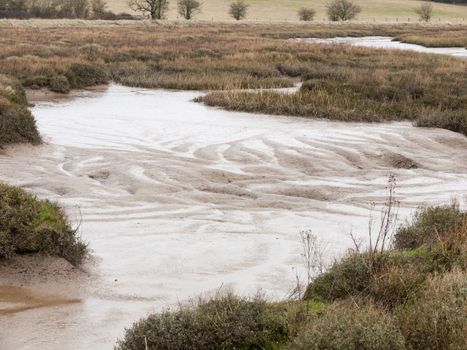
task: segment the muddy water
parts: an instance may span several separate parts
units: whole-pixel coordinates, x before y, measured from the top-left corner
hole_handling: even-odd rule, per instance
[[[75,287],[55,284],[35,295],[34,285],[8,285],[0,288],[3,311],[0,315],[0,349],[110,349],[125,327],[148,313],[198,294],[229,286],[242,293],[253,293],[260,289],[272,298],[283,298],[294,283],[294,268],[301,267],[297,232],[311,228],[326,246],[328,257],[339,255],[351,245],[348,232],[366,237],[370,203],[384,198],[387,175],[392,171],[397,177],[402,217],[418,205],[448,201],[455,197],[464,205],[467,194],[467,138],[445,130],[414,128],[408,123],[372,124],[353,124],[228,112],[190,102],[198,93],[137,89],[112,85],[102,92],[76,92],[67,100],[39,103],[32,109],[46,143],[39,147],[20,146],[0,155],[0,181],[22,186],[38,195],[60,201],[75,223],[81,222],[80,231],[92,248],[95,259],[86,268],[93,276],[92,283],[77,296],[65,297],[63,292]]]
[[[385,49],[393,49],[415,51],[417,52],[447,55],[460,58],[467,58],[467,49],[455,47],[449,48],[430,48],[419,45],[399,42],[400,41],[394,41],[393,38],[389,37],[371,36],[373,37],[343,37],[324,39],[305,38],[296,40],[304,42],[313,43],[343,44],[356,46]]]

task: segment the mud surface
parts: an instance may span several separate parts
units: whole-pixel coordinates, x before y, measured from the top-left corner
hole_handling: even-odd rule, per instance
[[[0,279],[0,349],[110,349],[126,327],[149,312],[221,286],[232,286],[240,293],[254,293],[260,288],[271,298],[284,298],[294,283],[294,268],[301,266],[298,231],[312,228],[326,246],[328,258],[341,254],[351,245],[349,231],[366,238],[370,203],[383,201],[387,177],[392,171],[397,178],[402,218],[419,205],[451,201],[455,196],[463,205],[467,194],[467,137],[444,130],[415,128],[408,123],[354,124],[227,112],[190,102],[199,93],[144,90],[111,85],[105,92],[75,92],[72,99],[36,103],[33,111],[46,144],[38,147],[16,146],[0,155],[0,180],[26,188],[39,196],[54,199],[64,206],[75,224],[81,223],[80,232],[90,244],[95,258],[84,271],[63,270],[79,276],[67,280],[53,274],[43,281],[20,277]]]

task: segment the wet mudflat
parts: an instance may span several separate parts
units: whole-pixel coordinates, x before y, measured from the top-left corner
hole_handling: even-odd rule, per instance
[[[445,130],[414,128],[410,123],[354,124],[228,112],[190,102],[198,93],[137,89],[113,85],[101,92],[76,92],[71,99],[39,103],[32,109],[46,143],[40,147],[19,146],[0,156],[0,180],[24,187],[42,197],[48,197],[61,203],[93,249],[94,259],[85,268],[93,278],[78,295],[67,296],[63,291],[75,287],[24,280],[19,287],[11,279],[0,293],[11,296],[14,288],[26,288],[8,302],[0,316],[2,349],[110,348],[125,326],[148,313],[198,294],[230,285],[241,293],[254,293],[260,289],[272,298],[283,299],[294,283],[294,268],[301,267],[298,231],[312,228],[326,246],[329,259],[342,253],[351,246],[349,232],[365,237],[371,203],[383,201],[388,173],[394,173],[397,179],[402,218],[419,205],[447,201],[455,197],[463,204],[467,193],[467,138]],[[27,303],[35,289],[41,292]]]

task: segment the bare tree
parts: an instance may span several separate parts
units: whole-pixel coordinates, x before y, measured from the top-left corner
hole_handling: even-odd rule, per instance
[[[192,19],[195,14],[200,12],[201,10],[201,2],[197,0],[179,0],[178,3],[178,12],[181,16],[187,20],[188,20]]]
[[[352,2],[348,0],[333,0],[332,2],[326,5],[328,17],[330,21],[347,21],[352,19],[356,17],[361,11],[361,7]]]
[[[415,10],[419,17],[420,21],[423,21],[428,22],[431,20],[433,13],[433,8],[432,4],[428,3],[422,3],[420,7]]]
[[[105,0],[91,0],[91,4],[92,12],[94,17],[98,17],[105,13],[107,5]]]
[[[165,15],[168,9],[169,4],[168,0],[130,0],[129,3],[130,8],[135,11],[150,15],[151,19],[155,20],[159,20],[165,18]]]
[[[314,9],[308,8],[301,8],[298,12],[298,16],[301,21],[311,21],[314,19],[316,12]]]
[[[0,10],[11,11],[19,11],[26,10],[27,6],[27,1],[25,0],[0,0]]]
[[[90,8],[88,0],[72,0],[71,2],[70,0],[72,11],[72,15],[73,17],[82,18],[89,18]]]
[[[244,0],[237,0],[232,3],[231,2],[229,13],[234,19],[239,20],[243,19],[246,17],[249,5],[244,2]]]

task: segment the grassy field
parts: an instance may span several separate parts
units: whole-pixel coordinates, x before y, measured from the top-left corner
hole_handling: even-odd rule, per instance
[[[297,21],[297,10],[305,6],[314,8],[317,12],[317,20],[322,21],[325,17],[325,6],[328,0],[317,0],[313,1],[305,0],[245,0],[250,6],[248,19],[258,21]],[[414,0],[356,0],[363,10],[358,19],[364,21],[385,21],[387,17],[389,22],[397,19],[402,22],[408,20],[415,21],[417,16],[414,13],[414,8],[420,6],[420,1]],[[203,20],[229,20],[228,11],[231,0],[203,0],[203,11],[197,18]],[[434,3],[435,17],[441,17],[444,21],[451,20],[459,21],[462,17],[467,21],[467,6],[461,6],[437,3]],[[117,12],[130,12],[127,0],[108,0],[110,10]],[[176,4],[176,0],[171,0],[170,5],[169,19],[177,19]]]

